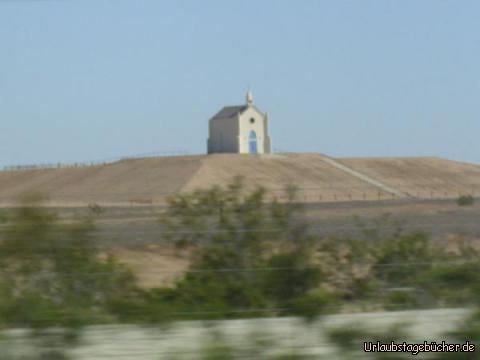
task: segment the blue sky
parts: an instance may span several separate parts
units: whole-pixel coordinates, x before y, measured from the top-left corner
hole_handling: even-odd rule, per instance
[[[166,1],[156,0],[0,0],[0,165],[91,160],[141,153],[184,150],[193,153],[205,153],[208,118],[223,106],[243,103],[248,85],[253,90],[256,104],[269,113],[274,148],[285,151],[326,153],[333,156],[435,156],[480,163],[480,1],[410,0],[345,1],[217,0]]]

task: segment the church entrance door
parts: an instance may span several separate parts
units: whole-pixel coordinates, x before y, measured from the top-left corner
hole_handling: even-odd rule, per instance
[[[252,130],[250,133],[249,138],[249,153],[253,154],[257,154],[257,139],[255,131]]]

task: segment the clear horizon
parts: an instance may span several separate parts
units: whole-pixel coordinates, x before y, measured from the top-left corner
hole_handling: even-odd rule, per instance
[[[301,1],[223,2],[218,0],[169,2],[149,0],[81,0],[3,1],[0,6],[0,166],[47,163],[70,163],[149,153],[187,152],[191,154],[205,154],[209,119],[223,106],[241,104],[249,86],[253,91],[255,104],[270,115],[270,130],[275,150],[291,152],[320,152],[336,157],[376,157],[433,156],[480,164],[479,123],[480,57],[480,3],[473,1]]]

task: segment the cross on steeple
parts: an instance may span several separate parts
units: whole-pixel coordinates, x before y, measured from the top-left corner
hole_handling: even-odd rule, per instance
[[[249,89],[246,94],[246,104],[250,106],[251,105],[253,104],[253,94]]]

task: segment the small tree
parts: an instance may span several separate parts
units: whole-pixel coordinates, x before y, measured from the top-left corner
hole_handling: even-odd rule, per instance
[[[39,328],[58,325],[76,327],[87,323],[109,322],[115,320],[115,315],[110,310],[110,306],[118,298],[126,298],[135,291],[134,279],[131,273],[117,263],[113,257],[108,257],[104,260],[100,259],[92,233],[94,227],[92,222],[88,219],[81,223],[71,224],[58,224],[55,214],[40,206],[40,197],[26,198],[20,207],[12,213],[2,234],[0,245],[1,300],[0,317],[7,324]]]
[[[237,178],[225,188],[216,187],[187,194],[177,195],[170,199],[167,210],[160,220],[165,226],[168,239],[179,246],[189,246],[194,256],[190,271],[177,285],[172,295],[183,308],[207,312],[213,311],[211,317],[240,316],[245,309],[248,316],[261,314],[263,309],[290,309],[282,312],[295,313],[294,300],[319,286],[321,279],[319,269],[314,266],[312,254],[314,241],[301,217],[301,208],[295,201],[295,190],[291,188],[287,189],[288,200],[285,204],[275,201],[267,202],[265,189],[259,188],[249,191],[244,187],[241,178]]]
[[[457,204],[460,206],[470,206],[474,204],[474,197],[471,195],[461,195],[457,200]]]

